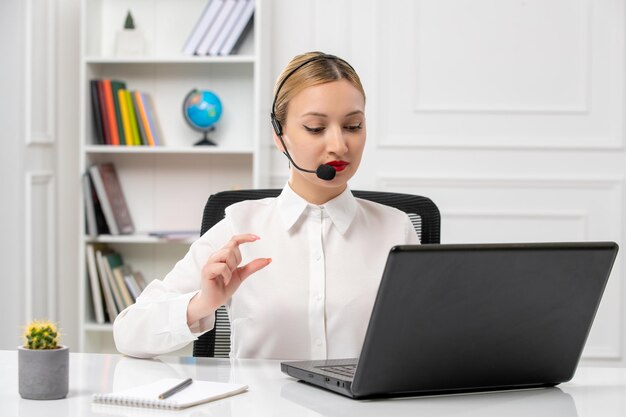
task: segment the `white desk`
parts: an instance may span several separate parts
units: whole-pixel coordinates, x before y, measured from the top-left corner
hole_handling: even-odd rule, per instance
[[[156,360],[140,360],[114,355],[72,353],[70,365],[70,390],[67,399],[52,401],[22,400],[18,393],[17,368],[17,351],[0,351],[0,415],[13,417],[48,416],[157,416],[220,416],[229,417],[246,416],[376,416],[446,416],[515,417],[519,416],[546,417],[565,416],[570,417],[599,416],[606,417],[626,415],[626,369],[606,368],[580,368],[573,380],[556,388],[522,391],[449,396],[367,401],[356,401],[300,383],[282,374],[277,361],[249,360],[199,359],[187,357],[166,357]],[[234,397],[176,412],[90,404],[92,393],[118,390],[166,377],[189,377],[206,380],[241,382],[249,385],[249,392]]]

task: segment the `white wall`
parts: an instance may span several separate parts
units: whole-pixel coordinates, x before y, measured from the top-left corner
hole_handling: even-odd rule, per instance
[[[624,230],[624,94],[624,2],[616,0],[537,0],[533,1],[447,0],[310,0],[306,1],[274,0],[271,50],[274,76],[293,55],[308,50],[322,50],[348,59],[361,75],[367,93],[368,141],[365,160],[351,188],[377,189],[426,195],[433,199],[442,211],[442,242],[491,242],[613,240],[622,243]],[[626,363],[624,352],[624,273],[620,255],[615,266],[585,352],[588,363]],[[274,152],[273,185],[282,186],[286,177],[286,164],[281,155]]]
[[[427,195],[438,204],[442,212],[442,242],[597,240],[623,241],[624,179],[625,172],[623,91],[624,63],[624,2],[619,0],[537,0],[533,1],[441,0],[271,0],[272,25],[266,25],[273,43],[268,55],[274,77],[293,55],[309,50],[321,50],[347,58],[361,74],[368,96],[368,142],[361,170],[351,187],[365,189],[381,189]],[[78,0],[64,0],[56,3],[56,151],[53,155],[57,194],[55,279],[59,282],[57,309],[71,345],[77,346],[76,239],[78,233],[77,122],[72,115],[77,114],[78,22]],[[626,363],[625,351],[623,267],[619,257],[586,350],[587,363]],[[22,232],[13,225],[2,239],[2,264],[11,276],[23,274],[20,248],[14,247]],[[13,312],[20,311],[19,284],[2,277],[0,300],[9,317],[1,325],[12,326],[19,319]],[[1,2],[2,35],[17,38],[18,44],[2,44],[2,56],[20,57],[19,29],[4,11],[16,10],[18,1],[11,5]],[[11,141],[20,140],[19,115],[3,93],[0,113],[11,121],[3,131]],[[286,161],[275,151],[271,170],[272,186],[282,186],[286,178]],[[21,72],[2,65],[2,78],[8,75],[15,95]],[[9,157],[1,172],[20,172],[19,159]],[[2,191],[20,194],[17,183],[2,184]],[[20,212],[9,205],[5,209],[12,220],[20,220]],[[6,148],[18,156],[19,148]]]

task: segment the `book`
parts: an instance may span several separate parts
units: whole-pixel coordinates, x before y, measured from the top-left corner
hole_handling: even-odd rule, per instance
[[[138,146],[144,144],[142,141],[139,129],[137,122],[137,116],[135,111],[135,107],[131,96],[131,92],[125,89],[124,94],[126,99],[127,105],[127,109],[129,114],[129,118],[133,139],[134,144]]]
[[[133,304],[135,297],[132,297],[131,293],[129,289],[125,280],[125,276],[130,267],[126,265],[120,265],[112,268],[112,272],[116,283],[119,289],[125,308]]]
[[[118,131],[119,143],[121,145],[128,145],[124,132],[123,122],[122,118],[118,92],[122,89],[126,89],[126,85],[125,82],[116,80],[111,80],[111,85],[114,110],[116,118],[116,122]]]
[[[94,237],[98,235],[98,231],[97,227],[95,210],[94,203],[92,197],[91,182],[88,173],[83,173],[81,180],[83,192],[83,197],[85,206],[86,222],[86,234],[91,237]]]
[[[112,143],[108,116],[103,83],[102,80],[96,80],[98,88],[98,95],[100,107],[101,118],[104,137],[104,144],[111,145]]]
[[[142,102],[145,108],[149,127],[152,134],[155,146],[160,146],[164,145],[163,137],[161,127],[157,116],[156,111],[153,100],[151,95],[147,93],[141,93]]]
[[[113,270],[123,264],[121,256],[119,253],[113,251],[109,251],[102,254],[104,263],[104,267],[107,277],[117,309],[118,313],[125,309],[128,306],[122,294],[122,289],[117,282]]]
[[[219,3],[219,10],[214,20],[209,27],[202,40],[196,50],[196,55],[207,55],[209,49],[212,43],[219,32],[223,24],[226,17],[223,13],[230,12],[224,10],[230,2],[230,0],[212,0],[215,2]]]
[[[183,381],[183,379],[167,378],[143,385],[120,391],[111,393],[93,395],[93,402],[112,405],[131,406],[162,409],[178,410],[232,396],[247,391],[248,385],[196,380],[189,386],[166,399],[158,399],[159,395]]]
[[[100,106],[100,100],[99,93],[98,80],[90,80],[90,89],[92,108],[93,125],[95,134],[95,139],[92,143],[99,144],[105,144],[104,130],[102,118],[102,114]]]
[[[93,181],[88,170],[85,173],[89,180],[89,189],[91,193],[91,200],[93,204],[95,215],[97,235],[104,234],[110,234],[110,231],[103,213],[101,204],[98,198]]]
[[[135,91],[134,96],[138,111],[138,121],[143,128],[147,142],[148,146],[155,146],[154,138],[151,131],[146,111],[146,108],[143,101],[142,93]]]
[[[241,15],[243,11],[246,6],[247,0],[234,0],[235,4],[233,9],[216,38],[209,50],[209,55],[219,55],[221,48],[228,36],[232,31],[237,21]]]
[[[147,283],[143,275],[140,271],[133,271],[133,276],[139,287],[142,292],[147,286]]]
[[[107,79],[103,79],[102,83],[105,102],[106,114],[106,119],[110,136],[110,145],[119,145],[120,141],[116,115],[114,102],[113,99],[113,92],[112,87],[111,80]]]
[[[112,163],[105,163],[92,166],[89,171],[93,181],[103,212],[112,235],[127,234],[132,234],[134,231],[134,225],[117,174],[115,167]]]
[[[130,274],[124,274],[123,278],[132,298],[133,302],[134,303],[140,295],[142,290],[141,290],[135,279],[133,274],[131,270]]]
[[[194,55],[196,50],[213,21],[219,10],[220,3],[214,0],[209,0],[194,28],[190,34],[183,48],[183,53],[186,55]]]
[[[95,318],[97,323],[101,324],[105,322],[105,318],[100,280],[98,274],[98,269],[96,263],[96,257],[94,247],[93,245],[86,245],[86,258],[89,281],[90,291],[92,296],[92,300]]]
[[[133,107],[136,118],[136,122],[139,135],[142,145],[148,145],[149,147],[149,142],[147,136],[147,132],[145,131],[145,127],[143,123],[142,123],[140,110],[138,101],[137,100],[137,92],[133,90],[130,94]]]
[[[220,51],[220,55],[228,55],[237,50],[239,45],[242,43],[245,36],[252,26],[255,7],[255,0],[247,0],[247,4],[238,20],[222,46]]]
[[[125,93],[128,90],[122,89],[117,92],[118,96],[118,100],[122,122],[123,131],[126,145],[131,146],[135,145],[134,137],[132,133],[130,118],[130,112],[129,114],[128,104]]]
[[[119,312],[115,303],[111,286],[108,277],[106,266],[107,263],[103,255],[103,249],[98,249],[95,251],[96,259],[96,264],[100,281],[101,287],[103,291],[105,304],[107,310],[109,322],[113,322],[117,316]]]

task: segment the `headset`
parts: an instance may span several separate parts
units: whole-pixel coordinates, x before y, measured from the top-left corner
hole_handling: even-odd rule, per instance
[[[271,114],[270,114],[272,126],[282,145],[284,150],[283,153],[294,166],[297,169],[304,172],[315,173],[318,178],[329,181],[335,178],[336,172],[335,168],[333,166],[326,164],[322,164],[315,170],[303,169],[296,164],[289,153],[283,139],[283,129],[275,114],[275,107],[277,98],[280,91],[287,80],[296,72],[303,67],[313,62],[323,60],[335,60],[344,63],[353,70],[355,69],[346,61],[336,56],[328,54],[323,54],[309,59],[300,64],[290,71],[283,79],[278,86],[273,101]]]

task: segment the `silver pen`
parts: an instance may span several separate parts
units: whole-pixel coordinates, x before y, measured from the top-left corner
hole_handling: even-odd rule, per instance
[[[188,378],[170,389],[166,391],[158,396],[159,399],[165,399],[171,396],[187,387],[192,384],[193,381],[192,378]]]

